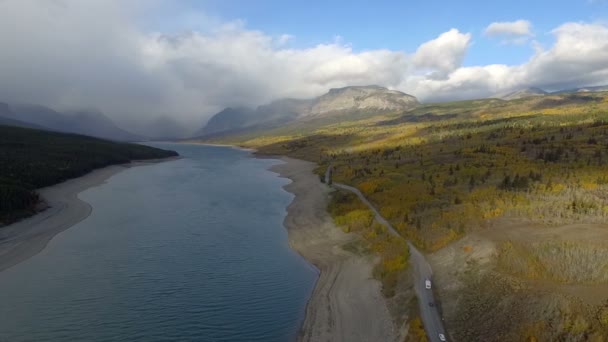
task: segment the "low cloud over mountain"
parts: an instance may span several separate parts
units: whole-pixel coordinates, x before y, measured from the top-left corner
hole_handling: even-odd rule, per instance
[[[203,13],[189,14],[187,18],[196,18],[198,30],[174,33],[153,31],[145,18],[152,17],[172,5],[167,1],[70,0],[52,1],[0,0],[0,75],[0,99],[13,102],[44,104],[58,110],[97,108],[128,129],[167,115],[183,123],[196,123],[226,107],[255,106],[280,98],[308,98],[321,95],[329,89],[354,85],[377,84],[414,95],[423,102],[482,97],[521,87],[536,87],[553,90],[608,83],[608,26],[602,23],[565,23],[550,31],[556,42],[543,49],[537,43],[528,61],[518,65],[499,64],[464,66],[463,61],[468,51],[474,47],[474,33],[462,32],[459,28],[437,33],[437,38],[423,42],[412,52],[383,49],[358,51],[346,42],[339,40],[302,47],[292,47],[290,31],[276,36],[248,28],[243,22],[217,20]],[[528,37],[533,23],[522,21],[489,24],[486,32],[494,34],[510,32]],[[412,36],[416,32],[403,32]]]

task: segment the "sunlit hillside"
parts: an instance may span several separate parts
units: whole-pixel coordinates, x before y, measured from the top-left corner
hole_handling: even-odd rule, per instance
[[[608,176],[605,171],[608,160],[608,93],[551,95],[506,101],[491,99],[422,105],[409,112],[336,122],[308,121],[268,131],[218,138],[214,142],[233,143],[258,149],[260,153],[286,155],[317,162],[320,176],[331,162],[335,169],[333,180],[355,186],[371,199],[402,235],[429,253],[439,251],[476,232],[508,230],[510,222],[555,227],[574,224],[601,225],[608,219]],[[543,247],[534,242],[517,241],[509,238],[497,238],[490,269],[501,277],[513,277],[525,281],[547,280],[559,284],[599,284],[606,281],[598,272],[582,274],[579,261],[596,262],[590,268],[606,269],[604,264],[590,256],[585,243],[549,242]],[[368,237],[378,233],[367,213],[355,204],[357,198],[337,194],[331,208],[337,223],[349,229],[360,230]],[[376,245],[375,251],[383,257],[381,278],[390,295],[394,293],[395,281],[408,266],[398,264],[395,252],[388,252]],[[607,329],[594,316],[580,312],[577,317],[586,322],[580,333],[599,332]],[[526,322],[505,329],[511,338],[534,335],[538,329]],[[456,331],[456,335],[465,339],[483,336],[483,331]],[[592,255],[603,255],[608,246],[594,246]],[[462,245],[465,254],[475,250],[475,244]],[[556,313],[554,319],[562,323],[571,318]],[[557,306],[572,307],[574,302],[565,299]],[[471,316],[483,307],[468,306]],[[457,317],[447,306],[446,318]],[[560,255],[533,251],[544,248]],[[490,319],[500,320],[502,316],[498,313]],[[458,328],[466,325],[454,321]],[[560,332],[568,334],[566,327]]]

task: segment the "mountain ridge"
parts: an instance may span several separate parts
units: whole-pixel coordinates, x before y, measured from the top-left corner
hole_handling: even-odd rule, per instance
[[[505,100],[512,100],[536,96],[542,96],[550,93],[538,87],[529,87],[497,94],[492,97],[497,98]]]
[[[119,141],[137,141],[146,140],[141,136],[137,135],[120,128],[110,119],[101,112],[94,110],[87,110],[60,112],[44,106],[35,104],[4,104],[1,115],[7,125],[27,127],[59,132],[80,134],[100,138]]]
[[[550,95],[572,94],[577,93],[587,93],[608,91],[608,85],[602,85],[600,86],[592,86],[572,88],[554,91],[547,91],[542,89],[538,87],[527,87],[498,93],[488,98],[495,98],[505,100],[512,100],[524,98],[528,97]]]
[[[310,99],[301,99],[285,98],[276,100],[253,109],[242,107],[232,108],[228,107],[212,116],[210,120],[193,136],[198,137],[226,133],[237,130],[241,130],[251,127],[272,127],[282,124],[302,120],[343,115],[355,112],[368,111],[370,115],[374,115],[392,111],[399,111],[411,109],[420,104],[414,96],[398,91],[375,85],[369,86],[353,86],[338,88],[333,88],[323,95]]]

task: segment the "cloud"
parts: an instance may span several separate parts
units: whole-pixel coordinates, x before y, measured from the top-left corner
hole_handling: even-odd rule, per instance
[[[418,68],[429,68],[436,71],[431,76],[439,79],[444,78],[450,73],[460,67],[464,58],[465,54],[469,47],[471,39],[471,35],[461,33],[456,29],[452,29],[442,34],[437,38],[422,44],[417,50],[412,59],[414,66]]]
[[[198,30],[171,32],[151,32],[145,20],[153,13],[165,12],[170,1],[68,0],[43,1],[27,0],[0,0],[0,101],[39,103],[59,109],[86,107],[100,109],[120,123],[132,127],[156,120],[161,116],[170,116],[195,129],[214,113],[227,106],[254,106],[282,97],[306,98],[323,94],[330,88],[351,85],[378,84],[410,93],[427,102],[432,101],[485,97],[501,91],[528,86],[556,89],[608,82],[608,27],[602,24],[566,23],[554,29],[555,44],[545,48],[538,46],[528,61],[520,65],[494,65],[463,66],[463,58],[472,46],[472,35],[452,29],[421,45],[412,53],[383,49],[355,51],[349,43],[339,39],[303,48],[293,46],[290,34],[272,35],[250,29],[241,21],[226,22],[203,15],[190,14],[186,17],[196,18]],[[522,34],[531,30],[515,30]]]
[[[608,84],[608,26],[600,24],[566,23],[552,31],[556,41],[550,49],[546,50],[538,48],[529,61],[520,65],[509,66],[500,64],[459,68],[449,74],[445,80],[437,80],[430,78],[406,78],[399,88],[407,89],[421,98],[437,101],[459,99],[486,97],[503,91],[533,86],[549,90],[558,90],[587,85]]]
[[[514,37],[531,36],[532,32],[531,30],[532,26],[530,22],[526,20],[519,20],[511,22],[494,22],[487,26],[484,32],[486,35],[491,37],[504,36]]]
[[[309,97],[322,94],[330,88],[351,85],[380,84],[396,87],[407,67],[407,55],[402,52],[383,50],[354,52],[350,45],[338,40],[302,49],[289,48],[290,35],[269,36],[260,31],[248,30],[242,21],[217,23],[200,31],[184,31],[177,33],[146,32],[137,26],[138,16],[154,7],[148,2],[128,2],[131,6],[123,9],[123,1],[97,0],[84,1],[68,0],[46,1],[22,0],[0,1],[0,42],[3,52],[0,56],[0,101],[41,103],[59,109],[85,107],[95,107],[109,114],[113,119],[133,125],[142,120],[169,115],[188,122],[201,124],[209,116],[227,106],[256,105],[281,97]],[[190,15],[202,20],[206,16]]]

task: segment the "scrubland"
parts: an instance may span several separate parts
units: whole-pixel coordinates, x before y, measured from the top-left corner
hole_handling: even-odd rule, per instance
[[[226,136],[217,140],[255,148],[262,153],[286,155],[316,162],[320,178],[329,164],[333,164],[335,181],[355,186],[365,194],[400,233],[430,255],[440,285],[439,292],[445,308],[447,329],[459,340],[492,340],[567,341],[604,340],[608,338],[608,298],[601,289],[608,285],[608,237],[601,233],[577,237],[577,225],[587,225],[597,232],[607,231],[608,205],[608,92],[543,96],[509,101],[492,99],[424,105],[406,113],[391,113],[364,119],[333,121],[314,120],[249,135]],[[392,239],[381,227],[374,224],[371,213],[353,196],[338,192],[333,195],[328,211],[345,231],[361,234],[365,242],[363,249],[381,257],[375,273],[382,280],[385,296],[392,297],[408,286],[407,250],[400,239]],[[597,302],[589,301],[587,293],[597,291]],[[517,236],[508,234],[514,225],[518,225]],[[410,322],[410,329],[417,327],[415,319]]]

